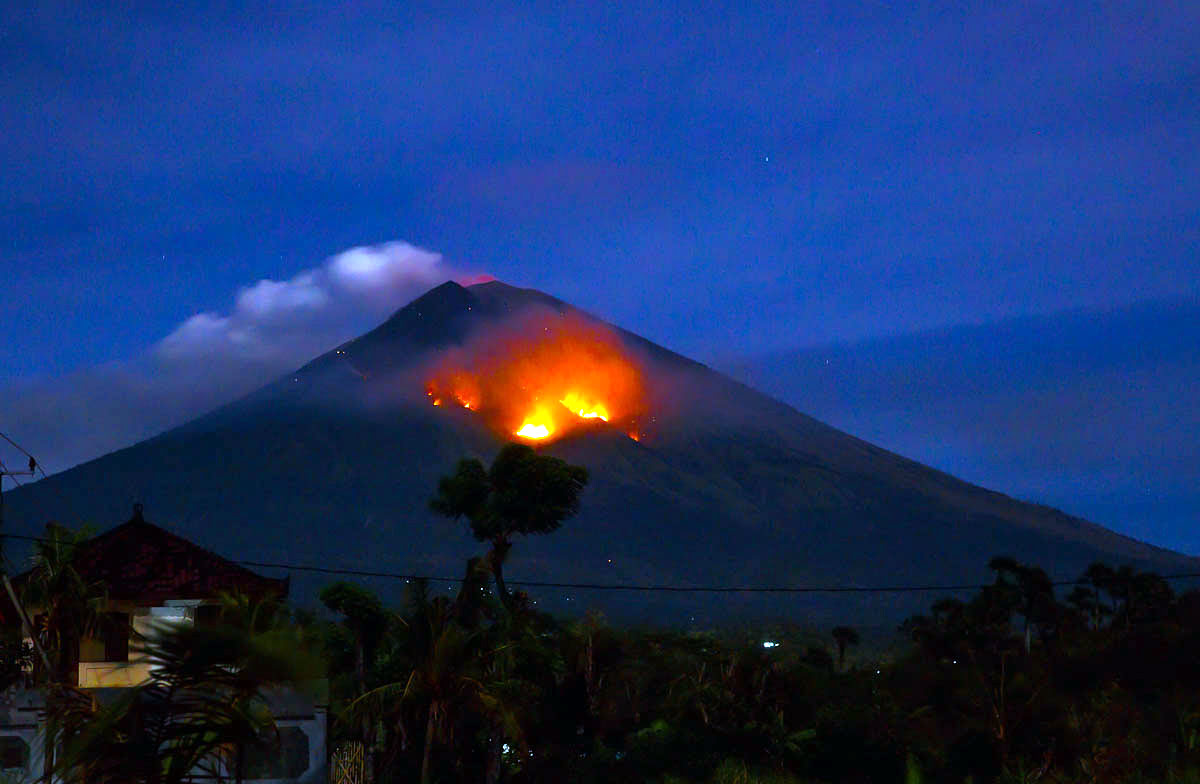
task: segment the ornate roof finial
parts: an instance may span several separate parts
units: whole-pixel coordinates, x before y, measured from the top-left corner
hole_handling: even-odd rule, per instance
[[[139,502],[133,504],[133,515],[130,521],[142,522],[144,521],[143,514],[143,504]]]

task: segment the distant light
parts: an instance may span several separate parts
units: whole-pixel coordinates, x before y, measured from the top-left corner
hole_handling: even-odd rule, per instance
[[[510,745],[506,743],[502,744],[502,749],[503,753],[510,753],[511,751]]]
[[[877,669],[876,671],[876,675],[880,675],[881,674],[881,670]]]
[[[762,645],[764,649],[769,649],[777,647],[781,644],[775,641],[763,641]]]

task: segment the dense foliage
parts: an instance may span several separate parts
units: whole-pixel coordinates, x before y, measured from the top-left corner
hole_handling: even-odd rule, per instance
[[[868,644],[851,626],[837,626],[824,636],[776,625],[753,633],[618,629],[595,615],[563,622],[537,610],[529,595],[505,587],[501,566],[515,536],[551,532],[576,511],[587,472],[520,446],[505,450],[489,470],[470,460],[440,484],[433,505],[441,514],[465,518],[489,552],[468,562],[461,582],[447,596],[413,580],[401,607],[389,607],[368,590],[348,583],[331,584],[321,594],[324,613],[288,613],[229,596],[217,629],[175,629],[143,644],[144,654],[165,663],[148,683],[111,705],[100,705],[70,683],[65,652],[98,623],[103,588],[79,580],[70,563],[78,538],[56,529],[39,550],[26,596],[47,609],[36,636],[49,665],[31,670],[44,689],[63,751],[53,767],[66,780],[163,782],[183,779],[199,759],[218,759],[222,771],[244,772],[244,754],[270,747],[272,722],[262,711],[264,688],[314,671],[297,663],[315,654],[329,678],[333,745],[362,742],[371,782],[655,782],[662,784],[749,782],[1200,782],[1200,590],[1177,594],[1167,580],[1153,574],[1095,564],[1072,586],[1055,586],[1041,569],[1001,556],[988,563],[995,579],[971,596],[943,599],[904,623],[893,645]],[[15,637],[0,647],[8,682],[29,673],[30,651]]]
[[[858,635],[841,626],[821,645],[797,631],[775,629],[760,635],[616,629],[597,617],[560,623],[519,600],[511,611],[489,591],[486,569],[473,562],[455,597],[431,597],[427,585],[413,584],[406,605],[388,613],[382,637],[372,642],[363,693],[354,684],[358,642],[349,621],[326,627],[330,672],[345,674],[334,680],[338,739],[361,738],[362,718],[370,717],[377,781],[902,782],[1054,781],[1059,782],[1200,781],[1200,592],[1175,594],[1165,580],[1150,574],[1096,566],[1061,600],[1042,571],[1000,557],[992,562],[996,581],[966,600],[944,599],[903,625],[909,644],[889,654],[852,647]]]

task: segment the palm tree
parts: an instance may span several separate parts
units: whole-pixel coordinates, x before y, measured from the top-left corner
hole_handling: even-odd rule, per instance
[[[477,705],[482,690],[477,663],[479,635],[458,623],[455,603],[444,597],[429,600],[421,585],[412,592],[413,612],[407,620],[407,643],[413,666],[406,677],[367,691],[348,705],[343,713],[342,721],[367,723],[398,716],[410,705],[424,705],[425,729],[420,778],[422,784],[431,783],[434,768],[433,753],[438,742],[450,742],[454,717],[464,705]]]
[[[32,568],[23,587],[22,604],[37,611],[34,631],[42,647],[50,658],[52,670],[41,674],[41,679],[50,683],[73,685],[78,683],[77,663],[81,638],[97,633],[104,622],[104,609],[107,599],[105,585],[85,579],[76,567],[76,556],[89,537],[85,531],[76,531],[54,524],[48,524],[44,537],[35,544]]]
[[[860,641],[859,634],[853,628],[846,626],[838,626],[833,628],[832,633],[838,652],[838,666],[839,670],[844,670],[845,655],[847,647],[857,646]]]
[[[62,750],[54,766],[53,777],[65,781],[86,781],[90,784],[182,784],[199,774],[219,780],[242,780],[245,746],[269,743],[275,732],[273,719],[266,707],[264,695],[269,686],[305,680],[317,674],[319,665],[305,653],[294,630],[281,628],[253,634],[230,626],[204,627],[176,624],[160,626],[139,645],[139,661],[154,663],[149,679],[142,685],[123,690],[115,701],[101,706],[92,694],[68,685],[55,685],[48,700],[47,741]]]
[[[1102,618],[1110,612],[1102,603],[1097,589],[1080,584],[1075,586],[1066,598],[1066,602],[1073,607],[1085,618],[1085,622],[1092,631],[1100,631]]]
[[[347,582],[336,582],[322,590],[319,598],[328,609],[342,616],[342,625],[349,634],[353,648],[354,666],[355,697],[360,697],[367,692],[367,670],[376,648],[382,639],[390,621],[390,616],[376,595],[365,589]],[[375,722],[364,716],[359,729],[366,752],[366,766],[368,781],[374,781],[377,766]]]
[[[342,624],[352,637],[354,650],[354,674],[359,696],[366,690],[366,671],[372,654],[382,637],[388,622],[388,614],[376,595],[365,589],[347,582],[337,582],[322,589],[319,598],[329,610],[342,616]]]
[[[393,679],[364,693],[345,708],[340,719],[345,724],[369,722],[396,728],[405,746],[409,735],[408,725],[417,712],[425,726],[420,765],[422,782],[432,780],[437,766],[437,747],[447,743],[459,750],[456,759],[461,764],[472,757],[466,735],[455,738],[464,726],[476,728],[475,738],[488,737],[483,750],[484,781],[498,781],[504,744],[525,751],[525,725],[536,711],[543,691],[539,681],[563,669],[560,654],[543,639],[549,635],[539,623],[541,617],[517,603],[513,612],[504,612],[486,586],[490,573],[481,559],[471,558],[456,598],[430,598],[426,581],[415,581],[408,592],[407,608],[389,639],[388,662]]]
[[[579,510],[580,495],[588,480],[587,470],[550,456],[540,455],[528,445],[510,444],[503,448],[487,471],[478,459],[461,460],[454,474],[442,478],[430,506],[435,512],[454,519],[466,518],[476,539],[492,545],[488,556],[500,599],[509,610],[513,610],[513,599],[504,582],[503,565],[515,536],[551,533]]]

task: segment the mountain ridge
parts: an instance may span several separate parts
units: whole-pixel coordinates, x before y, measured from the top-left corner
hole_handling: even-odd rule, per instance
[[[512,576],[563,582],[643,582],[689,584],[880,584],[978,581],[987,558],[1004,552],[1042,565],[1056,578],[1074,578],[1091,560],[1110,560],[1163,571],[1199,571],[1200,561],[1114,532],[1056,509],[1027,503],[967,482],[842,432],[692,360],[616,327],[672,394],[657,411],[662,431],[648,443],[638,443],[602,427],[573,434],[543,448],[593,470],[582,513],[553,536],[522,541],[513,551]],[[532,307],[591,316],[550,295],[497,282],[464,287],[450,281],[430,290],[360,337],[340,345],[259,390],[171,430],[6,495],[11,519],[20,533],[35,532],[40,509],[66,522],[90,519],[122,520],[131,502],[141,501],[155,521],[223,554],[261,561],[380,564],[391,570],[460,573],[463,559],[478,549],[460,527],[434,518],[425,508],[436,479],[465,454],[489,458],[503,443],[468,410],[430,407],[415,382],[421,364]],[[742,597],[724,604],[738,612],[818,612],[835,604],[808,597],[770,603]],[[899,597],[870,597],[841,610],[895,616],[917,606]],[[678,617],[680,604],[654,599],[642,602],[656,616]],[[630,597],[593,597],[605,609],[638,611]],[[543,600],[569,611],[572,605],[560,595]],[[705,613],[716,605],[690,602]]]

